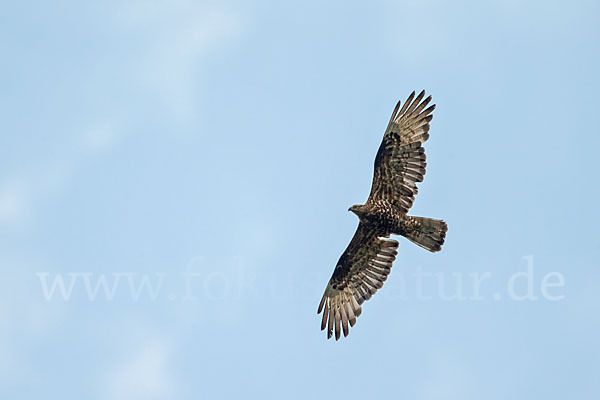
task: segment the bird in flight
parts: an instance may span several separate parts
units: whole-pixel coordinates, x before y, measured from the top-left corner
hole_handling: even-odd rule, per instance
[[[389,238],[391,234],[403,236],[419,246],[431,252],[440,251],[446,236],[447,224],[442,220],[407,215],[418,191],[415,183],[423,181],[426,168],[426,158],[423,144],[429,137],[429,131],[435,105],[427,106],[431,100],[431,95],[424,99],[425,90],[417,95],[413,91],[401,108],[399,101],[392,114],[374,162],[374,174],[371,191],[367,202],[363,205],[353,205],[348,209],[359,217],[359,225],[352,239],[337,263],[318,308],[318,314],[323,312],[321,330],[327,329],[327,337],[331,338],[335,332],[336,341],[340,338],[341,330],[346,337],[360,314],[362,303],[367,300],[381,287],[388,276],[397,253],[398,241]]]

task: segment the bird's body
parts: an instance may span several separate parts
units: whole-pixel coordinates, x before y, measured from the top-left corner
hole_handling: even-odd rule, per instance
[[[399,101],[394,111],[375,159],[375,171],[370,195],[365,205],[355,205],[348,209],[356,214],[360,221],[356,233],[337,263],[317,311],[323,314],[321,329],[327,328],[328,338],[332,337],[334,330],[337,341],[342,330],[347,337],[349,326],[353,326],[361,312],[361,304],[381,288],[390,271],[397,252],[398,242],[388,237],[393,234],[401,235],[431,252],[438,252],[444,243],[447,227],[445,221],[407,215],[417,193],[416,182],[421,182],[425,173],[426,159],[422,143],[428,139],[429,124],[435,105],[425,109],[432,97],[423,100],[424,91],[416,97],[413,91],[401,109]]]
[[[362,207],[357,215],[360,220],[372,226],[383,234],[399,231],[404,218],[396,209],[392,204],[384,200],[379,200],[371,203],[368,203]],[[352,208],[351,211],[355,212]]]

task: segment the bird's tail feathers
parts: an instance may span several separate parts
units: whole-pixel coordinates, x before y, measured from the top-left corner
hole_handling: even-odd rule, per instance
[[[413,219],[417,224],[418,227],[408,232],[404,235],[409,240],[423,248],[431,252],[435,252],[440,251],[445,240],[446,233],[448,229],[446,222],[437,219],[420,217],[408,217]]]

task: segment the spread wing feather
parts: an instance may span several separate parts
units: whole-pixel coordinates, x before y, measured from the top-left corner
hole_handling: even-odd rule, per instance
[[[429,137],[430,122],[433,117],[432,113],[436,105],[427,106],[431,100],[431,95],[424,99],[425,92],[423,91],[416,97],[413,91],[401,108],[399,101],[394,110],[375,159],[373,183],[367,204],[380,200],[385,200],[395,205],[402,213],[406,214],[414,202],[414,197],[418,191],[416,183],[423,181],[426,169],[426,158],[424,149],[422,145]]]
[[[372,296],[378,289],[382,287],[389,274],[394,260],[397,254],[398,242],[381,236],[377,229],[366,225],[361,222],[355,234],[347,248],[340,258],[326,289],[318,308],[318,313],[323,312],[321,330],[327,329],[327,335],[330,339],[334,333],[337,341],[342,333],[347,336],[350,327],[354,326],[356,319],[361,313],[361,304]]]

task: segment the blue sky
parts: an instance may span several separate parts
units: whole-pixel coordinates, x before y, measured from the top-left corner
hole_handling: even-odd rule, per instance
[[[179,1],[6,2],[0,17],[0,127],[0,394],[2,398],[127,399],[257,398],[386,397],[421,399],[596,399],[600,393],[598,263],[600,253],[597,168],[600,49],[599,5],[593,1],[475,2],[327,2],[199,2]],[[368,198],[374,156],[395,102],[422,88],[432,95],[437,106],[427,147],[428,169],[411,214],[446,219],[450,228],[442,253],[430,254],[402,239],[396,263],[386,284],[367,304],[347,339],[326,341],[315,311],[333,267],[356,229],[356,218],[347,208]],[[482,280],[477,295],[473,280]]]

